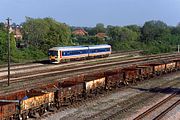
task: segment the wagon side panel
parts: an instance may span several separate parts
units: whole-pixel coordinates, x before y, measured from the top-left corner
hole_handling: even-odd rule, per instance
[[[9,117],[14,116],[12,115],[17,113],[16,104],[18,103],[8,103],[8,104],[1,106],[1,118],[5,119],[6,118],[7,119]]]

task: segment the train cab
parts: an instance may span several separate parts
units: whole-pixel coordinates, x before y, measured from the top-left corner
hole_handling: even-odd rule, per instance
[[[48,51],[48,55],[50,63],[59,63],[60,61],[61,56],[60,55],[61,51],[58,50],[54,48],[53,48]]]

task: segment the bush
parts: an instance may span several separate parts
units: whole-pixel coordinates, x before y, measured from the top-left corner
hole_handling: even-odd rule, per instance
[[[32,61],[36,61],[44,58],[47,57],[47,53],[46,55],[44,52],[33,47],[28,47],[30,48],[25,48],[20,50],[16,50],[12,52],[12,59],[11,57],[12,61],[13,62],[21,62]]]

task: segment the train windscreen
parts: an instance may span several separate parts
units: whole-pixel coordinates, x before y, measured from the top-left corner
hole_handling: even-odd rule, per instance
[[[58,56],[58,51],[52,51],[51,49],[48,53],[49,56]]]

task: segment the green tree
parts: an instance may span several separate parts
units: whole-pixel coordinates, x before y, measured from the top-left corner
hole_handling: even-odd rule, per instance
[[[5,32],[1,30],[0,31],[0,53],[1,59],[0,57],[1,61],[4,60],[7,53],[6,54],[7,48],[7,41],[6,43],[7,39],[7,35],[6,32]]]
[[[70,38],[71,34],[70,28],[65,24],[61,23],[58,22],[51,18],[49,18],[39,19],[41,18],[35,19],[27,17],[25,23],[23,23],[23,27],[24,39],[28,40],[28,43],[33,46],[37,48],[46,52],[50,47],[56,46],[71,45],[72,43]]]
[[[164,22],[160,21],[157,21],[153,20],[151,21],[145,22],[145,23],[142,29],[142,34],[143,38],[142,36],[142,41],[149,42],[147,41],[158,40],[156,39],[162,40],[158,38],[160,38],[165,35],[171,34],[170,33],[170,31],[168,27]]]
[[[87,32],[88,30],[89,35],[93,36],[97,34],[98,33],[105,33],[106,32],[106,28],[105,28],[103,23],[100,23],[96,24],[96,26],[92,28],[86,28]]]
[[[134,47],[133,45],[138,42],[138,40],[140,36],[138,33],[133,31],[126,27],[122,27],[114,26],[116,27],[110,26],[109,27],[108,25],[107,30],[108,35],[111,39],[109,43],[110,44],[111,44],[114,50],[117,50],[130,49]]]
[[[4,23],[0,22],[0,30],[4,30],[5,26]]]
[[[114,27],[108,28],[108,36],[110,36],[112,40],[125,41],[137,40],[139,36],[138,35],[137,33],[125,27],[119,27],[118,26]]]
[[[0,30],[0,56],[1,56],[0,60],[3,61],[7,61],[7,53],[8,49],[7,44],[7,31],[3,30]],[[13,35],[14,34],[10,34],[10,44],[11,48],[10,46],[11,51],[11,55],[12,57],[10,58],[13,58],[13,55],[16,49],[16,44],[15,39]]]
[[[141,27],[137,25],[127,25],[129,26],[124,26],[127,28],[135,32],[140,33],[141,33]]]
[[[179,35],[180,35],[180,22],[177,26],[172,28],[172,34]]]
[[[106,30],[103,23],[100,23],[96,24],[96,25],[95,29],[96,33],[105,33]]]

